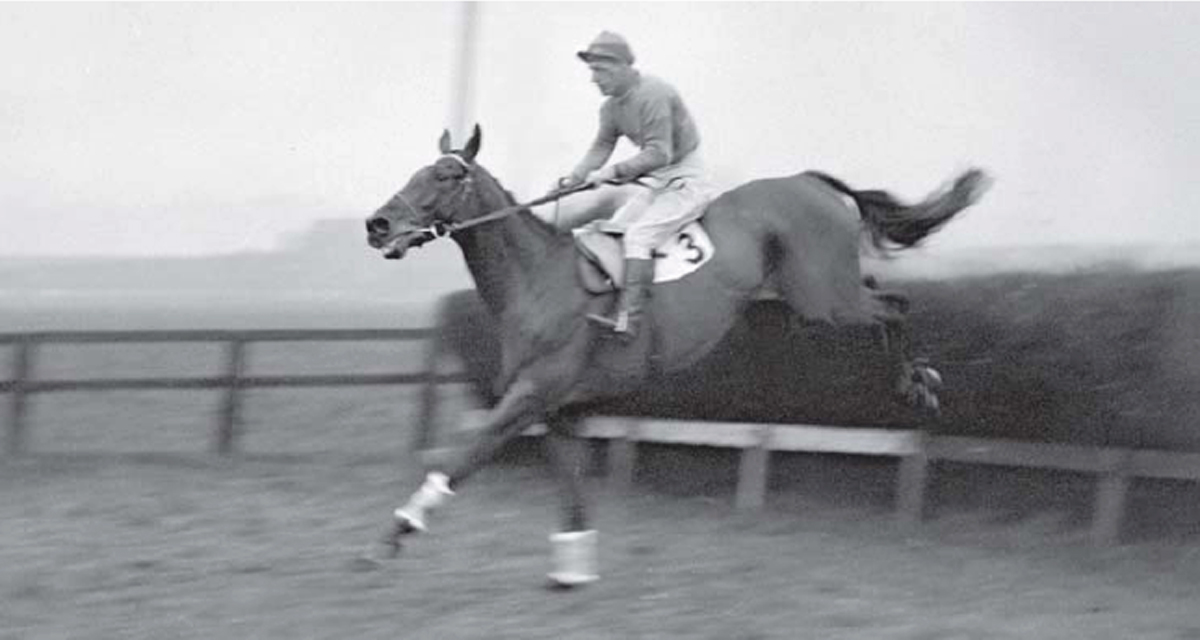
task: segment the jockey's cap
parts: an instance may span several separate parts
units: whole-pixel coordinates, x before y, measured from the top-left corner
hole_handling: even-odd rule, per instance
[[[626,39],[617,33],[603,30],[588,46],[585,50],[577,52],[577,56],[583,61],[588,62],[599,59],[606,59],[624,62],[626,64],[632,65],[636,59]]]

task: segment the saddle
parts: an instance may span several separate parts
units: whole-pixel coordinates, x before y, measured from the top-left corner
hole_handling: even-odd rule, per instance
[[[622,240],[624,230],[601,223],[597,225],[589,225],[573,230],[573,235],[577,252],[577,269],[579,280],[584,289],[590,293],[599,295],[620,289],[624,281],[624,252]],[[703,219],[688,224],[671,236],[651,253],[655,263],[654,283],[677,280],[698,269],[714,255],[714,247],[701,223]]]
[[[590,226],[572,231],[577,252],[577,263],[579,279],[584,289],[593,294],[601,294],[620,289],[624,280],[624,257],[622,240],[623,232],[616,229],[597,228]]]

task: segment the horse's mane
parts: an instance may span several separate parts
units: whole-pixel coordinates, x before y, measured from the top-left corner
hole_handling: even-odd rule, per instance
[[[481,165],[475,164],[478,174],[487,180],[488,186],[503,195],[506,206],[512,206],[519,203],[511,191],[507,190],[496,177]],[[517,214],[530,221],[542,232],[555,236],[563,236],[568,234],[554,225],[533,214],[529,208],[523,206]]]

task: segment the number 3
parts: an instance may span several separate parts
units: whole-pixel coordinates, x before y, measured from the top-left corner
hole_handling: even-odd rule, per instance
[[[679,243],[683,245],[685,249],[690,252],[684,259],[691,264],[698,264],[703,261],[705,257],[705,253],[703,248],[696,245],[694,237],[688,233],[681,233],[678,237]]]

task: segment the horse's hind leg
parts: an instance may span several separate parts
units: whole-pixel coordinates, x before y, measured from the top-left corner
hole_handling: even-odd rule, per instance
[[[588,526],[583,486],[589,459],[587,441],[576,435],[578,417],[559,414],[548,419],[548,429],[545,442],[552,469],[558,484],[562,510],[560,531],[550,536],[554,559],[554,570],[548,575],[550,588],[570,588],[598,580],[596,565],[597,532]]]
[[[937,415],[940,408],[936,392],[941,385],[940,375],[922,358],[913,357],[907,322],[907,316],[910,305],[908,298],[898,291],[881,289],[873,275],[859,278],[857,266],[845,265],[839,279],[833,274],[823,274],[833,279],[829,282],[808,282],[798,258],[784,255],[777,268],[780,289],[789,305],[800,314],[812,317],[814,308],[819,312],[829,310],[831,316],[822,318],[845,325],[862,325],[879,327],[881,347],[888,358],[897,363],[895,391],[913,407]],[[809,301],[804,296],[825,293],[825,300]],[[854,275],[850,278],[845,276],[846,270]]]
[[[881,317],[880,338],[884,352],[890,357],[898,359],[898,374],[895,387],[896,392],[907,400],[909,405],[937,416],[941,410],[937,392],[942,383],[940,374],[928,364],[927,358],[913,357],[907,321],[908,301],[907,297],[897,292],[879,290],[873,278],[864,278],[864,285],[881,304],[890,308],[890,312]]]
[[[906,326],[902,323],[889,323],[885,328],[886,340],[892,351],[900,356],[899,368],[895,389],[898,394],[904,397],[910,406],[935,416],[940,415],[940,403],[937,391],[943,385],[940,373],[930,365],[927,358],[913,356],[910,349]]]

